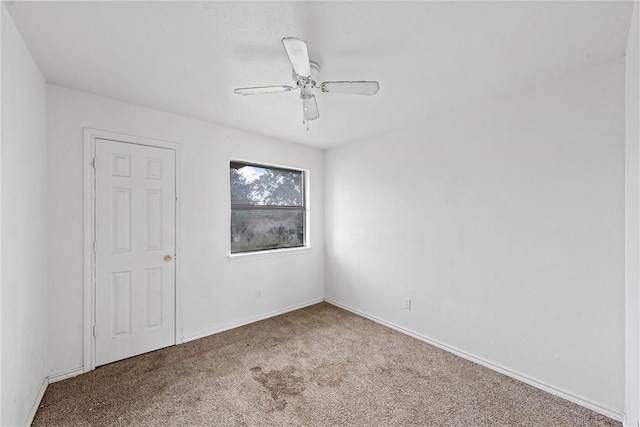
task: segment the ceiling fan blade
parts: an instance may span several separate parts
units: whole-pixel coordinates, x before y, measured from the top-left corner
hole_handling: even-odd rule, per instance
[[[379,83],[376,81],[335,81],[333,82],[325,82],[320,85],[322,92],[347,94],[366,95],[373,95],[377,93],[379,89]]]
[[[303,105],[304,119],[307,121],[318,119],[320,117],[315,97],[314,95],[310,95],[303,98]]]
[[[285,92],[293,90],[293,87],[287,86],[267,86],[265,87],[259,87],[239,88],[235,89],[234,93],[241,95],[253,95],[269,93],[280,92]]]
[[[295,73],[301,77],[310,77],[311,73],[307,45],[305,41],[292,37],[282,38],[282,42],[286,51]]]

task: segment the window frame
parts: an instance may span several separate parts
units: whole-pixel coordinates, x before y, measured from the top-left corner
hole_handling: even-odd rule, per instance
[[[230,261],[249,259],[260,257],[267,257],[284,255],[288,255],[305,252],[310,249],[309,240],[309,211],[308,207],[309,203],[308,187],[309,171],[305,169],[294,167],[278,165],[255,161],[235,159],[231,158],[228,163],[229,173],[234,165],[241,165],[279,171],[299,173],[301,175],[302,195],[302,206],[257,205],[237,204],[232,203],[231,186],[230,173],[228,185],[229,195],[228,199],[229,203],[229,234],[228,243],[229,253],[228,257]],[[289,246],[277,248],[267,248],[244,251],[232,252],[232,232],[231,221],[234,210],[281,211],[302,212],[302,244],[295,246]]]

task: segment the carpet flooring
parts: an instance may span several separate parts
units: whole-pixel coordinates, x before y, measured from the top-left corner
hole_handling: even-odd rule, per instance
[[[620,426],[618,422],[385,327],[325,303],[313,306],[191,342],[157,351],[101,367],[91,372],[49,385],[34,421],[34,426],[307,426]]]

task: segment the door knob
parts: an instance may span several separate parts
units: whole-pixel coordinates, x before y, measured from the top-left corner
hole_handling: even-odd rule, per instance
[[[167,262],[172,260],[172,256],[169,254],[168,254],[164,256],[164,260],[167,261]]]

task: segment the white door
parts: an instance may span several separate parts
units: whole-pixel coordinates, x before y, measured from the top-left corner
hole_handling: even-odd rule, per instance
[[[96,366],[105,364],[175,344],[175,209],[176,203],[175,150],[97,139],[95,165],[95,211],[96,237],[95,344]]]

